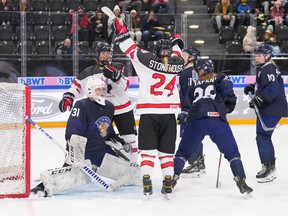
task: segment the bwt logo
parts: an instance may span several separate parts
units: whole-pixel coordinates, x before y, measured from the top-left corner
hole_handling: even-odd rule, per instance
[[[41,119],[53,117],[59,114],[60,112],[58,107],[59,101],[58,99],[53,97],[41,95],[37,96],[32,96],[31,105],[31,113],[33,118],[37,119]]]
[[[73,77],[59,77],[58,79],[58,83],[61,85],[71,85],[74,81],[75,78]]]
[[[20,83],[29,85],[34,86],[41,86],[45,84],[45,78],[43,77],[41,78],[22,78],[20,79]]]

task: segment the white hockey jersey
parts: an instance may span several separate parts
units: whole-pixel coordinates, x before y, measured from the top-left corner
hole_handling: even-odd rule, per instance
[[[119,44],[120,49],[128,56],[132,63],[139,78],[139,94],[136,107],[136,114],[174,114],[179,112],[180,107],[180,103],[179,94],[177,86],[177,74],[180,73],[183,67],[184,61],[182,57],[182,53],[178,45],[173,46],[173,51],[168,63],[168,70],[166,70],[164,64],[158,59],[156,55],[152,53],[145,50],[140,49],[137,44],[135,44],[133,40],[129,38]]]
[[[86,83],[90,76],[96,75],[97,76],[103,80],[107,85],[107,90],[106,99],[108,100],[114,105],[115,109],[115,115],[117,115],[131,111],[133,109],[131,101],[128,92],[129,81],[126,77],[122,76],[118,82],[116,83],[105,77],[99,68],[99,67],[95,66],[91,66],[83,70],[75,79],[69,90],[69,92],[73,93],[75,97],[75,99],[79,99],[83,97],[84,95],[84,90]],[[117,68],[119,68],[116,64],[111,64]]]

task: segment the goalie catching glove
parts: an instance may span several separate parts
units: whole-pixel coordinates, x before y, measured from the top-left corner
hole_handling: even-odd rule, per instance
[[[103,72],[104,76],[110,79],[114,82],[117,82],[121,77],[121,70],[119,70],[111,65],[105,65],[104,70],[103,68]]]
[[[124,22],[123,20],[123,25],[121,25],[120,21],[118,19],[114,19],[113,22],[113,28],[115,36],[114,40],[117,45],[120,42],[127,40],[128,38],[132,38],[130,36],[130,34],[125,23]]]
[[[70,93],[71,92],[67,92],[63,94],[63,98],[62,99],[59,103],[59,110],[62,112],[64,112],[68,110],[70,111],[72,109],[73,103],[75,97],[74,94]]]
[[[123,139],[118,135],[114,136],[116,137],[111,137],[106,140],[105,143],[111,147],[119,157],[120,157],[127,161],[130,161],[130,159],[132,151],[132,146]]]

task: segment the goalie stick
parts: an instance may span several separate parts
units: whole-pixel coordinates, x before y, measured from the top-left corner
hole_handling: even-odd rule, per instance
[[[274,130],[278,127],[282,125],[280,125],[275,127],[267,127],[264,122],[260,114],[258,107],[257,108],[256,104],[254,104],[254,109],[257,116],[259,120],[264,131],[270,131]],[[252,101],[253,97],[253,96],[251,92],[249,92],[249,96]]]
[[[110,189],[110,185],[103,180],[91,169],[86,165],[85,164],[82,168],[83,171],[89,176],[93,179],[95,180],[103,187],[108,191],[114,191],[114,188]],[[30,123],[37,129],[45,135],[57,146],[65,153],[65,159],[68,155],[68,153],[64,147],[51,136],[36,123],[30,118],[27,116],[24,118]]]

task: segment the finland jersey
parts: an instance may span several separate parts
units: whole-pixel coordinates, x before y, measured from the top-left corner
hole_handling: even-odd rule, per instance
[[[269,62],[260,67],[257,68],[256,79],[256,91],[255,95],[260,95],[263,97],[264,101],[263,105],[259,107],[259,111],[264,115],[272,115],[280,117],[287,117],[287,104],[283,80],[281,76],[281,73],[275,64]]]
[[[147,51],[140,49],[130,38],[120,43],[119,47],[131,60],[136,72],[140,79],[139,84],[139,96],[137,101],[136,112],[138,114],[174,114],[179,111],[180,105],[179,93],[177,87],[177,74],[182,70],[184,61],[181,55],[181,49],[177,46],[173,46],[173,52],[172,57],[169,57],[168,70],[166,70],[164,64],[153,54]]]
[[[76,99],[82,98],[84,95],[84,89],[87,81],[90,77],[91,76],[97,74],[107,85],[107,90],[106,99],[112,102],[112,103],[115,107],[115,115],[116,115],[128,112],[132,110],[133,109],[131,101],[128,92],[129,81],[126,77],[122,76],[118,82],[116,83],[105,77],[100,69],[97,65],[95,65],[87,68],[82,71],[75,79],[69,90],[69,92],[73,93]],[[111,65],[118,69],[122,69],[123,65],[119,63],[111,63]]]
[[[222,74],[218,74],[210,73],[201,77],[198,81],[194,80],[191,87],[185,97],[189,97],[189,99],[184,99],[191,102],[189,109],[189,116],[188,121],[198,119],[204,117],[221,117],[225,121],[227,121],[226,116],[227,112],[225,104],[225,101],[229,101],[231,103],[236,104],[237,97],[235,95],[233,89],[233,83],[229,79],[229,77]]]
[[[101,151],[101,149],[106,148],[105,140],[109,137],[114,135],[114,130],[112,124],[114,113],[114,107],[112,103],[106,100],[105,103],[106,103],[105,107],[87,98],[76,101],[70,114],[67,124],[65,135],[66,140],[69,140],[72,134],[83,136],[87,138],[86,151],[84,152],[91,153]]]

